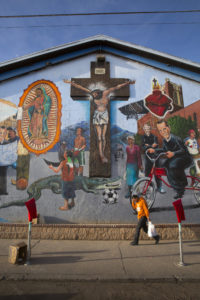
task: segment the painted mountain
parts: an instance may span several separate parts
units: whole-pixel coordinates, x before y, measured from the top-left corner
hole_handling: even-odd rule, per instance
[[[120,127],[116,125],[112,125],[111,128],[111,144],[112,150],[114,150],[116,149],[116,145],[121,145],[125,148],[127,145],[127,137],[130,135],[134,135],[134,133],[127,130],[124,130],[120,128]]]
[[[89,126],[88,122],[83,121],[72,125],[71,125],[62,129],[61,133],[60,142],[55,145],[51,151],[55,151],[54,152],[58,151],[61,142],[65,141],[67,144],[67,148],[69,149],[73,149],[74,147],[74,140],[76,136],[76,129],[80,127],[83,131],[83,135],[86,139],[86,151],[89,150],[90,146],[90,133]]]
[[[65,141],[67,144],[67,148],[69,149],[73,149],[74,145],[74,141],[76,134],[76,129],[79,127],[83,129],[83,135],[86,139],[86,145],[87,143],[86,151],[88,151],[90,147],[90,133],[89,124],[90,123],[84,121],[71,125],[63,129],[62,130],[61,134],[60,141],[61,142]],[[116,150],[116,145],[118,144],[122,145],[125,148],[127,144],[127,139],[128,135],[132,135],[135,133],[125,130],[121,129],[119,126],[115,125],[111,125],[111,144],[112,150]],[[59,147],[60,147],[60,143],[57,143],[51,151],[58,151]]]

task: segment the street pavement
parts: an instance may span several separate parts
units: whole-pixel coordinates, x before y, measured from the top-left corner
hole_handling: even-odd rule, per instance
[[[122,282],[130,281],[137,282],[146,280],[155,281],[199,281],[200,277],[200,241],[183,241],[183,258],[186,266],[178,266],[180,259],[179,245],[178,241],[163,240],[156,246],[153,240],[146,241],[142,240],[138,246],[131,246],[129,241],[97,241],[63,240],[32,240],[32,251],[29,265],[19,264],[15,265],[8,263],[9,246],[20,242],[23,240],[16,240],[0,239],[0,280],[62,280],[89,281],[93,280],[118,281]]]

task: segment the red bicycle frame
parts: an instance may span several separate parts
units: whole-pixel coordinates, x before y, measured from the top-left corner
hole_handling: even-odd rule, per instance
[[[163,179],[162,176],[167,176],[167,174],[165,168],[157,168],[154,164],[149,175],[150,181],[147,181],[145,184],[144,189],[142,193],[143,194],[145,194],[153,179],[153,175],[154,176],[162,181],[167,187],[172,188],[170,184]],[[185,190],[200,190],[200,188],[197,188],[193,186],[195,182],[195,181],[199,181],[197,182],[200,183],[200,178],[194,177],[196,176],[187,175],[186,177],[191,179],[191,182],[192,186],[190,187],[185,187]]]

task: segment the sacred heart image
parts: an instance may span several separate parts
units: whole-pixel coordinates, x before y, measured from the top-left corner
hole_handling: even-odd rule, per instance
[[[152,93],[145,97],[144,100],[144,105],[146,109],[154,115],[159,118],[164,118],[168,112],[174,111],[173,110],[173,101],[170,97],[163,93],[162,89],[155,78],[153,81],[153,89]]]
[[[19,107],[19,111],[21,108],[21,117],[18,117],[18,128],[19,136],[24,146],[31,152],[37,154],[41,154],[46,152],[50,149],[59,141],[60,133],[61,102],[61,98],[60,93],[54,83],[50,81],[44,80],[40,80],[31,84],[24,92],[20,100]]]

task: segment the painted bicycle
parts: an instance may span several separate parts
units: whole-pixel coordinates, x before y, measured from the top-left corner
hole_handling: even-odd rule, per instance
[[[156,196],[156,185],[154,181],[153,180],[154,176],[162,181],[167,187],[172,188],[171,186],[163,177],[167,176],[167,174],[165,168],[159,168],[155,166],[156,162],[161,156],[164,157],[166,153],[160,153],[156,158],[152,158],[146,153],[148,157],[153,163],[153,165],[150,173],[148,177],[144,177],[136,181],[132,188],[132,195],[135,191],[138,194],[145,196],[146,201],[149,209],[153,206]],[[198,204],[200,204],[200,178],[195,176],[187,175],[188,183],[189,181],[188,186],[185,187],[185,190],[189,190],[193,191],[194,195],[195,198]]]

